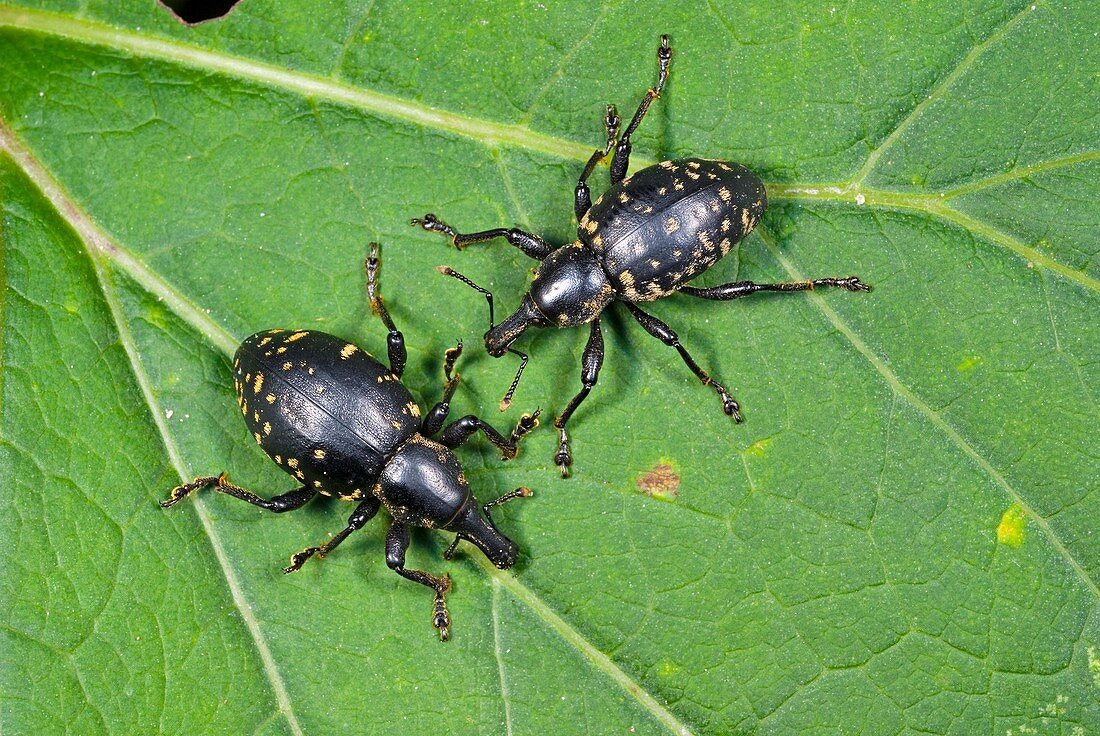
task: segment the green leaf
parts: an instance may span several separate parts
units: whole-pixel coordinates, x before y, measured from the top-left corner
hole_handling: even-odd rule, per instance
[[[286,3],[244,0],[227,18],[188,28],[156,2],[0,2],[0,267],[3,273],[0,418],[0,585],[7,619],[0,629],[0,727],[7,733],[326,733],[400,729],[402,733],[797,733],[1082,734],[1100,730],[1100,465],[1097,448],[1100,323],[1100,51],[1096,3],[681,4],[656,14],[647,5]],[[424,406],[439,396],[442,352],[460,337],[467,343],[455,413],[477,412],[502,428],[538,405],[548,421],[576,391],[585,330],[539,331],[518,343],[533,358],[508,415],[494,409],[517,364],[480,351],[484,301],[432,269],[447,262],[494,291],[502,310],[516,305],[532,262],[500,242],[453,252],[442,238],[408,227],[408,219],[433,210],[464,230],[518,224],[560,244],[573,238],[572,186],[601,133],[605,103],[628,115],[654,77],[659,33],[673,36],[672,78],[636,136],[633,168],[688,153],[745,162],[767,180],[771,207],[759,230],[701,281],[776,281],[857,273],[876,291],[760,296],[727,305],[674,296],[651,307],[740,399],[747,421],[735,426],[675,355],[615,308],[604,323],[608,354],[599,383],[572,423],[575,477],[557,479],[549,420],[506,465],[481,441],[458,451],[481,500],[527,484],[536,496],[500,509],[500,523],[524,551],[516,569],[498,572],[466,545],[452,564],[441,561],[445,535],[417,534],[409,564],[452,576],[453,641],[440,645],[430,626],[430,594],[386,569],[381,519],[359,532],[327,559],[284,577],[287,555],[340,529],[351,506],[323,501],[281,517],[209,492],[168,511],[156,505],[180,479],[226,470],[237,483],[270,496],[294,485],[252,442],[237,415],[227,357],[246,334],[272,326],[324,328],[384,355],[384,331],[366,304],[361,263],[370,239],[384,244],[383,293],[411,348],[407,384]]]

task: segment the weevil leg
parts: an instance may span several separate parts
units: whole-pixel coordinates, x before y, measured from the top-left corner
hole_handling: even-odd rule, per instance
[[[347,527],[338,533],[324,545],[309,547],[292,555],[290,565],[284,569],[284,573],[290,573],[299,570],[306,560],[316,554],[321,560],[334,549],[348,536],[353,532],[361,528],[374,517],[380,507],[380,501],[372,496],[362,501],[348,519]]]
[[[469,245],[501,237],[533,259],[542,261],[552,250],[549,244],[537,236],[515,228],[498,228],[467,234],[459,233],[432,213],[428,213],[422,218],[412,218],[409,224],[421,226],[424,230],[438,232],[452,239],[452,244],[460,251]]]
[[[463,349],[463,341],[459,340],[454,348],[450,348],[445,351],[444,362],[445,383],[441,400],[435,404],[427,414],[421,425],[421,434],[427,437],[431,437],[438,433],[446,420],[450,407],[450,402],[461,379],[461,375],[453,372],[454,366]]]
[[[494,306],[494,299],[491,292],[480,286],[464,275],[447,266],[440,265],[436,269],[441,273],[456,279],[482,294],[486,298],[489,310],[489,331],[493,330],[495,325]],[[507,410],[510,404],[529,360],[529,356],[525,353],[509,346],[506,351],[519,357],[520,361],[517,371],[508,389],[502,398],[499,406],[501,411]]]
[[[730,395],[723,385],[713,378],[697,364],[680,342],[677,335],[667,324],[655,317],[643,311],[635,305],[628,302],[624,302],[634,317],[647,332],[667,345],[676,349],[685,363],[705,386],[709,386],[717,392],[723,404],[723,409],[726,414],[733,417],[736,422],[740,423],[742,419],[738,402]]]
[[[587,182],[596,165],[602,161],[610,152],[615,145],[617,133],[621,122],[614,105],[608,105],[606,109],[604,123],[607,138],[604,148],[595,150],[589,159],[580,176],[575,189],[575,215],[579,221],[591,207],[591,194]]]
[[[391,370],[397,377],[401,378],[407,359],[407,352],[403,335],[396,327],[383,302],[378,285],[378,274],[380,267],[380,247],[378,243],[372,242],[369,256],[366,261],[367,283],[368,293],[372,311],[378,315],[388,330],[388,354]]]
[[[526,487],[518,487],[512,491],[484,504],[482,508],[487,518],[491,519],[490,509],[500,506],[509,501],[518,498],[527,498],[532,495],[532,491]]]
[[[172,490],[168,499],[159,504],[165,508],[173,506],[194,491],[210,486],[216,491],[229,495],[275,513],[281,513],[298,509],[317,495],[317,490],[303,486],[298,489],[275,496],[268,500],[229,482],[225,473],[215,476],[199,477],[188,483],[179,485]]]
[[[863,282],[856,276],[842,277],[828,277],[796,282],[766,283],[762,284],[749,281],[732,282],[711,287],[701,288],[686,286],[680,288],[679,292],[698,298],[721,301],[731,300],[748,296],[762,291],[785,292],[796,292],[812,290],[819,287],[832,287],[839,288],[852,292],[868,292],[872,290],[871,286]]]
[[[433,609],[433,626],[439,630],[441,640],[445,641],[449,639],[450,618],[446,607],[445,596],[451,586],[451,579],[448,573],[438,576],[419,570],[409,570],[404,567],[406,552],[410,543],[409,526],[395,521],[390,526],[385,543],[387,565],[396,573],[408,579],[433,589],[436,593]]]
[[[631,137],[644,117],[653,101],[660,96],[668,77],[672,52],[667,35],[662,35],[657,54],[659,66],[658,82],[656,87],[648,89],[631,121],[623,132],[616,147],[610,166],[610,177],[613,184],[621,182],[625,177],[629,163],[629,158],[632,148]]]
[[[533,414],[522,414],[515,428],[507,438],[486,422],[474,415],[468,415],[454,421],[442,432],[441,443],[452,449],[464,443],[479,430],[483,432],[487,439],[502,452],[502,459],[513,459],[518,453],[518,442],[537,426],[541,410],[537,409]]]
[[[553,461],[559,466],[563,478],[569,477],[572,459],[566,425],[574,412],[596,384],[604,356],[604,345],[599,318],[591,323],[589,338],[582,356],[582,369],[581,373],[582,387],[581,391],[575,395],[566,408],[554,421],[554,425],[559,431],[559,446]]]

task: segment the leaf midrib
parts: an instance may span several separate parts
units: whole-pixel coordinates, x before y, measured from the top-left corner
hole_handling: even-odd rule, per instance
[[[92,21],[45,11],[0,7],[0,25],[68,38],[77,41],[251,81],[314,99],[325,99],[376,114],[467,137],[491,148],[504,144],[584,163],[592,153],[592,146],[534,131],[523,125],[505,124],[439,109],[417,102],[349,85],[334,78],[284,69],[262,62],[213,51],[179,41],[148,37]],[[978,43],[895,127],[868,156],[863,166],[847,181],[826,184],[766,183],[770,199],[807,199],[844,202],[891,209],[919,211],[958,226],[1018,254],[1022,259],[1099,293],[1100,281],[1035,249],[1008,234],[947,205],[951,199],[1011,180],[1100,158],[1100,150],[1091,150],[1052,160],[1038,162],[939,192],[928,194],[863,187],[863,183],[882,153],[977,60],[1040,4],[1032,2]],[[637,169],[655,161],[638,156],[633,158]]]

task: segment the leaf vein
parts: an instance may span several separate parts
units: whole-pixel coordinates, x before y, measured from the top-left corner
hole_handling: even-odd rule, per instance
[[[127,265],[126,259],[118,260],[122,251],[71,201],[47,171],[16,139],[4,122],[0,120],[0,149],[11,155],[65,221],[72,227],[84,245],[96,275],[97,281],[118,332],[118,338],[127,355],[135,381],[141,391],[170,461],[182,480],[191,477],[167,426],[167,421],[160,406],[131,334],[104,259],[114,259],[121,265]],[[232,568],[223,544],[202,499],[196,498],[193,506],[204,527],[236,607],[252,638],[279,707],[294,734],[302,736],[303,732],[298,723],[285,686],[263,634]],[[198,326],[208,336],[224,332],[203,314],[203,321]],[[192,307],[192,311],[199,316],[203,313]]]
[[[996,29],[982,41],[975,45],[963,58],[899,123],[868,156],[864,164],[852,179],[857,188],[872,171],[884,152],[890,148],[910,126],[916,122],[930,105],[942,97],[945,92],[990,48],[1019,24],[1031,12],[1037,8],[1037,3],[1028,2],[1023,9]]]
[[[809,291],[808,297],[829,321],[870,364],[882,377],[892,392],[903,399],[924,416],[967,456],[998,486],[1011,498],[1036,525],[1054,548],[1066,561],[1095,599],[1100,599],[1100,588],[1078,560],[1074,558],[1050,525],[1049,520],[1039,514],[992,464],[972,445],[935,409],[904,384],[897,375],[872,350],[821,296]],[[781,252],[772,236],[761,233],[761,238],[779,264],[796,280],[806,279],[788,257]]]

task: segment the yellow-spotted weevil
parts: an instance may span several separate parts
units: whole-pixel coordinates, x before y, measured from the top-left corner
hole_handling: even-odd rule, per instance
[[[574,205],[579,224],[577,241],[555,250],[542,238],[515,228],[497,228],[463,235],[431,213],[411,223],[449,237],[456,248],[500,237],[541,263],[517,311],[499,324],[494,324],[492,295],[452,268],[440,267],[441,271],[480,291],[490,302],[490,328],[483,338],[488,352],[496,358],[509,351],[521,357],[520,367],[501,404],[505,409],[514,393],[528,357],[511,345],[529,327],[590,325],[590,334],[582,358],[582,387],[553,423],[560,433],[555,462],[567,478],[572,460],[565,424],[596,383],[604,355],[599,316],[612,301],[622,302],[645,331],[676,350],[691,371],[720,396],[725,413],[742,422],[739,404],[720,383],[696,363],[667,324],[636,306],[677,292],[704,299],[726,301],[763,291],[794,292],[834,286],[854,292],[871,290],[856,276],[784,283],[734,282],[703,288],[686,285],[726,255],[757,225],[768,203],[763,182],[744,165],[716,160],[689,158],[664,161],[627,176],[632,135],[666,83],[672,53],[667,36],[663,35],[657,52],[659,71],[657,86],[647,91],[629,124],[619,137],[620,120],[613,105],[607,107],[605,118],[606,144],[591,155],[575,188]],[[611,187],[592,204],[586,179],[614,148],[610,169]]]
[[[531,495],[529,490],[521,487],[479,508],[453,451],[480,429],[508,460],[517,454],[519,440],[536,426],[539,412],[523,416],[508,438],[474,415],[466,415],[443,428],[460,375],[452,372],[463,345],[445,351],[443,397],[421,420],[421,410],[400,380],[407,359],[404,337],[396,328],[378,292],[379,248],[374,242],[366,266],[370,305],[388,329],[388,368],[362,349],[333,335],[316,331],[268,330],[252,335],[239,347],[233,361],[233,374],[239,407],[256,441],[276,463],[302,486],[267,500],[228,481],[225,474],[197,478],[175,488],[161,505],[169,508],[197,489],[208,487],[278,514],[300,508],[320,493],[358,503],[345,528],[321,546],[309,547],[293,555],[285,573],[297,571],[313,554],[322,559],[354,531],[360,529],[384,506],[393,518],[385,542],[387,565],[400,575],[434,590],[433,623],[443,640],[448,640],[450,621],[444,597],[452,584],[449,574],[437,575],[404,567],[412,526],[440,529],[457,535],[443,556],[450,560],[461,538],[475,544],[497,568],[508,569],[517,561],[517,546],[493,524],[489,509],[511,499]]]

